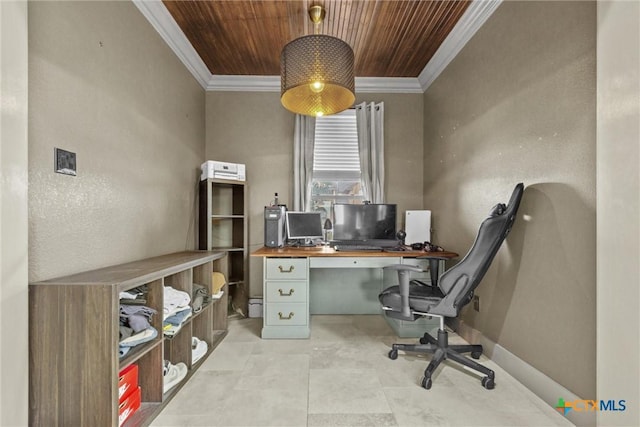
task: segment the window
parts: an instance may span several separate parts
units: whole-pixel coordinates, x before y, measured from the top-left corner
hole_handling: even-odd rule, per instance
[[[361,203],[363,200],[355,109],[350,109],[341,113],[329,116],[316,118],[312,188],[311,203],[313,211],[321,211],[324,217],[331,212],[332,203]]]

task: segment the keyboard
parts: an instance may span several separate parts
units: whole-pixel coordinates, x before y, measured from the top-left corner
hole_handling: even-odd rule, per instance
[[[393,253],[398,252],[404,252],[409,250],[401,246],[398,247],[386,248],[382,249],[385,251],[383,252],[389,252]]]
[[[357,245],[349,244],[345,245],[337,244],[333,246],[336,251],[373,251],[380,252],[384,249],[379,246],[365,245]]]

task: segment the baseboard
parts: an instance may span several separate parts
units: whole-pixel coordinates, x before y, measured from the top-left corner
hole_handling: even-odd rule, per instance
[[[572,401],[582,399],[546,375],[504,348],[486,337],[481,333],[458,319],[451,319],[450,326],[463,338],[471,343],[477,343],[483,346],[483,354],[489,358],[553,408],[555,408],[558,398],[562,397],[566,401]],[[571,411],[565,416],[569,421],[578,426],[593,426],[597,424],[596,412],[585,412]]]

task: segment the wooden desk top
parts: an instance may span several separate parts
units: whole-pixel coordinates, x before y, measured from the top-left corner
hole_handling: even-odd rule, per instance
[[[328,246],[318,246],[314,247],[293,247],[273,248],[263,247],[251,253],[251,256],[260,257],[410,257],[439,256],[451,259],[458,257],[457,253],[447,251],[431,252],[409,250],[407,251],[388,252],[382,251],[338,251]]]

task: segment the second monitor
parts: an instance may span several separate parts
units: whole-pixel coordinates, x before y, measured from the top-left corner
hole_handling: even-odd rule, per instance
[[[321,216],[320,212],[304,212],[286,211],[286,221],[287,235],[288,239],[299,246],[314,246],[314,239],[323,238],[323,230]]]

